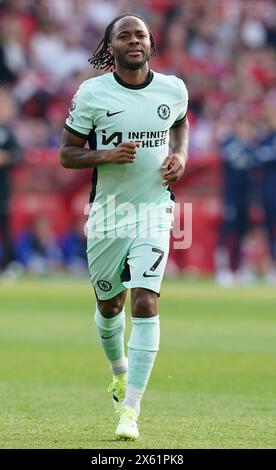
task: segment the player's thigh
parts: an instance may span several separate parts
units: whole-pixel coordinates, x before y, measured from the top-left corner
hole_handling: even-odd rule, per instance
[[[109,239],[105,238],[93,239],[89,238],[87,244],[87,255],[90,277],[98,301],[104,301],[112,299],[125,290],[125,286],[121,283],[121,274],[128,251],[130,242],[126,239],[114,238]]]
[[[122,278],[124,286],[131,289],[138,288],[148,289],[159,294],[161,285],[168,257],[170,237],[170,230],[163,227],[150,227],[141,234],[136,237],[130,248],[125,265],[124,277]]]

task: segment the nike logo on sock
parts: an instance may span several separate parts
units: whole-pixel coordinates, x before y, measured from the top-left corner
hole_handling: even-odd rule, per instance
[[[115,334],[112,335],[108,337],[102,336],[102,339],[109,339],[113,337],[114,335]]]
[[[159,275],[155,275],[147,274],[145,271],[143,274],[143,277],[147,278],[150,277],[159,277]]]
[[[110,117],[117,114],[124,112],[124,110],[116,112],[110,113],[109,109],[106,114],[106,116]]]

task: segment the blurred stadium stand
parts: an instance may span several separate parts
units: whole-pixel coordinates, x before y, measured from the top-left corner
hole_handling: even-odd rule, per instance
[[[196,274],[213,272],[214,268],[214,251],[217,244],[219,228],[223,215],[220,143],[232,132],[236,119],[241,115],[254,126],[256,143],[266,131],[264,118],[271,108],[275,111],[276,97],[276,2],[272,0],[132,0],[0,0],[0,83],[16,102],[17,114],[10,124],[23,151],[21,163],[13,170],[13,189],[11,211],[12,232],[15,240],[39,215],[48,218],[58,239],[66,235],[77,220],[83,217],[83,209],[89,198],[91,171],[66,171],[59,165],[57,148],[69,104],[76,89],[82,81],[97,74],[86,62],[101,39],[106,25],[117,15],[129,10],[142,15],[148,21],[157,45],[158,54],[151,62],[152,70],[176,74],[184,80],[189,92],[189,118],[191,129],[189,162],[185,177],[174,186],[178,201],[193,202],[193,244],[189,250],[179,251],[172,248],[168,272],[188,271]],[[264,212],[260,197],[251,203],[250,219],[253,223],[264,224]],[[264,248],[264,252],[267,257],[268,248]]]

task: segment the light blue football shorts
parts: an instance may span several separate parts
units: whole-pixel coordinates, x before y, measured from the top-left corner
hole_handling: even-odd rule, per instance
[[[155,225],[147,226],[142,222],[135,224],[130,229],[128,226],[127,236],[114,236],[114,232],[105,232],[105,235],[97,233],[88,227],[87,256],[91,281],[95,291],[96,297],[100,300],[107,300],[112,298],[127,288],[145,288],[153,291],[159,294],[169,251],[170,234],[172,226],[172,214],[171,216]]]

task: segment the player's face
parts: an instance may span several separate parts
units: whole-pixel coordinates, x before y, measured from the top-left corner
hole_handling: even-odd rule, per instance
[[[115,23],[111,36],[110,50],[119,66],[126,69],[133,70],[137,70],[143,67],[150,57],[151,44],[148,30],[143,21],[138,18],[130,17],[132,16],[123,18]]]

